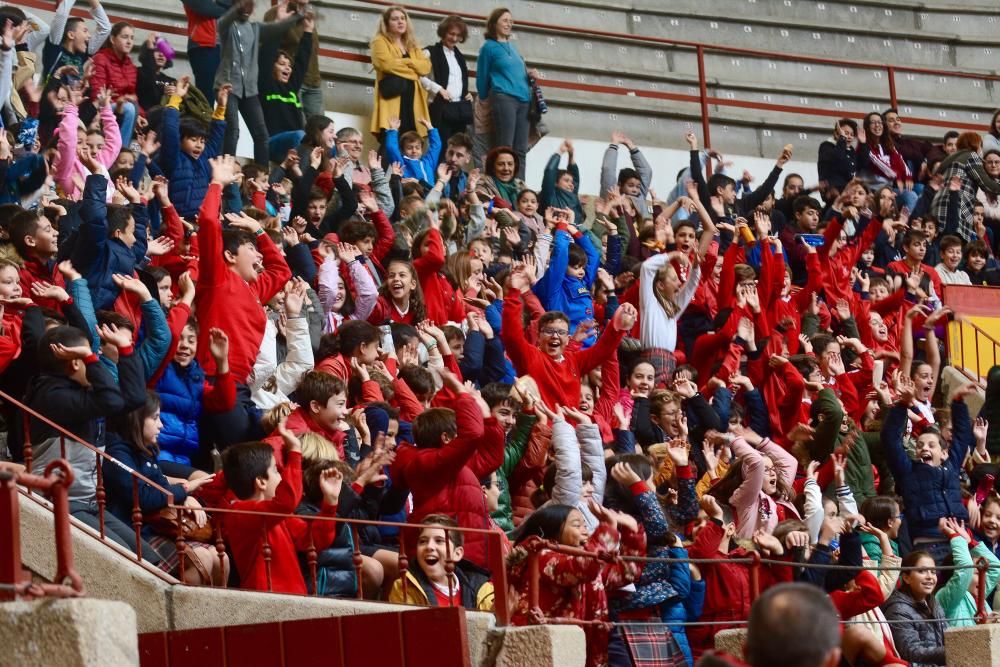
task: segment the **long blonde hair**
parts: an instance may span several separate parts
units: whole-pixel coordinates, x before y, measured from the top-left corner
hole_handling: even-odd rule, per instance
[[[670,271],[676,274],[676,270],[670,262],[668,262],[658,270],[654,277],[653,292],[658,302],[670,318],[676,318],[680,312],[680,307],[673,300],[662,293],[659,287],[659,283],[667,278]]]
[[[377,39],[380,36],[387,40],[390,44],[395,44],[396,40],[394,36],[389,33],[388,26],[389,20],[394,12],[401,12],[406,19],[407,25],[407,29],[402,38],[407,53],[420,49],[420,46],[413,32],[413,25],[407,12],[402,6],[394,5],[384,10],[380,18],[377,31],[373,39]]]

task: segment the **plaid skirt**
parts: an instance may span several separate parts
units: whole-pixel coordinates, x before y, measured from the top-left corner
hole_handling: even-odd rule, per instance
[[[161,556],[161,561],[155,565],[166,573],[175,576],[179,575],[179,568],[180,560],[174,539],[159,535],[152,535],[144,538],[147,544]],[[185,545],[190,549],[197,547],[209,547],[214,549],[214,546],[199,542],[186,540]]]
[[[630,624],[626,621],[617,626],[621,629],[626,644],[635,667],[686,667],[687,662],[686,658],[669,629],[664,625],[657,623],[644,623]]]
[[[676,368],[676,359],[674,353],[664,349],[655,348],[642,350],[640,357],[643,362],[650,363],[654,369],[654,386],[658,388],[663,388],[668,387],[673,378],[674,372]]]

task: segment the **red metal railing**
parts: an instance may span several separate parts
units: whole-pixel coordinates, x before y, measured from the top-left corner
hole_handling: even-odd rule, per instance
[[[663,46],[695,51],[698,67],[698,95],[591,84],[545,77],[544,83],[546,87],[665,101],[699,104],[704,146],[711,147],[711,122],[710,105],[801,115],[862,118],[865,114],[834,108],[799,107],[788,105],[709,95],[705,53],[712,53],[765,58],[778,61],[854,68],[885,73],[888,105],[899,108],[896,74],[902,73],[1000,82],[1000,75],[995,74],[876,63],[790,54],[784,52],[649,36],[529,21],[518,19],[518,25],[549,31],[556,30],[570,34]],[[933,118],[906,117],[907,122],[920,126],[961,130],[984,131],[986,124],[957,122]],[[121,15],[109,15],[112,21],[126,21],[138,28],[181,36],[188,35],[185,29],[161,23],[135,19]],[[469,12],[456,12],[413,4],[403,4],[409,10],[436,16],[455,14],[474,21],[485,21],[485,16]],[[371,62],[368,56],[337,49],[319,48],[319,54],[327,57],[357,62]],[[20,0],[19,5],[51,12],[51,4],[43,0]],[[397,4],[387,0],[357,0],[380,8]],[[76,16],[87,17],[83,9],[75,8],[72,13]]]
[[[0,601],[48,596],[55,597],[74,597],[84,595],[83,581],[74,568],[68,501],[68,489],[74,478],[71,467],[64,458],[50,462],[43,477],[24,472],[0,471]],[[18,485],[49,494],[51,499],[54,522],[56,557],[57,565],[53,583],[33,583],[30,574],[23,570],[21,556],[20,525],[20,511],[18,493]]]
[[[35,419],[45,424],[59,434],[60,458],[66,459],[67,447],[82,447],[90,451],[95,457],[96,475],[96,499],[100,539],[106,539],[104,514],[107,503],[107,495],[104,483],[103,463],[107,462],[120,468],[128,473],[132,479],[133,508],[132,523],[136,538],[135,558],[142,563],[142,514],[138,501],[139,482],[144,483],[164,494],[168,504],[173,504],[173,494],[169,489],[165,489],[140,473],[135,471],[97,447],[74,434],[4,392],[0,390],[0,399],[18,408],[22,413],[24,421],[24,435],[23,454],[25,467],[28,472],[32,470],[34,459],[34,448],[31,439],[31,420]],[[32,486],[27,491],[30,495]]]

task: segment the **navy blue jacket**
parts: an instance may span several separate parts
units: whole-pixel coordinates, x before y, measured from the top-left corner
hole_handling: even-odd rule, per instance
[[[968,408],[964,402],[956,401],[951,404],[953,431],[953,441],[946,460],[941,465],[936,467],[911,459],[904,448],[903,441],[907,419],[907,409],[905,405],[894,405],[885,419],[881,433],[882,444],[898,491],[904,500],[906,517],[911,538],[928,537],[945,539],[938,527],[938,520],[943,517],[952,517],[965,521],[969,520],[967,509],[962,501],[960,482],[961,465],[971,445],[971,423]]]
[[[137,472],[157,485],[172,492],[174,496],[174,504],[184,503],[187,495],[182,484],[170,484],[158,465],[155,456],[148,456],[142,453],[116,434],[109,433],[106,452],[120,463]],[[133,486],[132,475],[126,470],[112,461],[106,460],[102,464],[107,494],[107,510],[130,527],[132,524],[133,496]],[[144,515],[157,512],[167,506],[167,497],[163,492],[140,479],[138,485],[139,506]]]
[[[204,150],[197,160],[182,151],[180,145],[180,111],[168,105],[163,112],[160,163],[164,173],[169,180],[169,193],[170,199],[179,215],[186,218],[196,215],[207,192],[211,179],[211,167],[208,160],[220,155],[226,124],[224,120],[212,120]]]
[[[72,259],[74,266],[86,279],[92,295],[95,310],[112,310],[119,291],[112,278],[116,273],[132,276],[136,268],[144,259],[147,246],[147,231],[148,220],[146,208],[140,205],[132,206],[132,215],[135,222],[135,241],[131,248],[118,238],[109,238],[107,218],[108,208],[106,201],[108,181],[102,174],[87,176],[80,208],[81,223],[73,250]]]

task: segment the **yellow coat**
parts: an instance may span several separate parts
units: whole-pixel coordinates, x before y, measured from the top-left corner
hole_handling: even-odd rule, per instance
[[[405,604],[415,606],[430,606],[428,599],[420,583],[409,569],[406,573],[408,583],[405,596],[403,591],[402,578],[398,578],[394,583],[389,595],[388,601],[392,603]],[[476,611],[494,612],[494,590],[492,582],[486,581],[476,592]]]
[[[376,35],[371,44],[371,58],[376,74],[376,83],[374,93],[374,108],[372,113],[370,131],[377,137],[383,129],[388,129],[390,118],[400,116],[400,97],[385,100],[378,94],[378,85],[384,74],[390,73],[415,82],[413,115],[417,133],[426,137],[427,129],[419,122],[421,119],[430,120],[427,98],[427,94],[419,82],[419,77],[429,75],[432,66],[428,58],[421,49],[413,49],[408,54],[409,58],[404,58],[401,50],[382,35]]]

